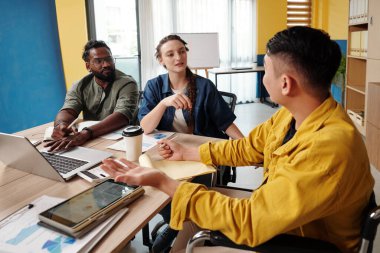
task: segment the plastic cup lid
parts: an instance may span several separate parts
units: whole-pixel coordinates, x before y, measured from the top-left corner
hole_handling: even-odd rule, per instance
[[[143,134],[143,128],[142,130],[141,126],[137,126],[129,125],[131,126],[127,126],[124,130],[123,129],[122,136],[127,137],[137,136],[138,135]]]

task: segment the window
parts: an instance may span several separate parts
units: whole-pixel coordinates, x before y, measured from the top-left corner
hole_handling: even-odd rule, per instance
[[[136,0],[87,0],[88,18],[90,34],[89,38],[105,41],[110,48],[115,59],[115,64],[117,69],[133,77],[139,86],[140,84],[140,66],[139,53],[138,28],[136,6]]]
[[[142,84],[159,73],[166,73],[165,69],[158,65],[157,61],[153,56],[155,47],[161,38],[171,33],[198,33],[217,32],[219,35],[219,45],[220,67],[250,67],[256,60],[256,0],[162,0],[158,1],[152,0],[146,0],[144,1],[139,1],[141,36],[142,68]],[[235,93],[240,101],[249,102],[255,100],[256,77],[255,73],[240,75],[227,75],[218,79],[218,89]],[[215,81],[214,76],[210,75],[210,80]],[[197,73],[203,75],[201,71]]]
[[[297,26],[310,26],[311,24],[311,0],[287,0],[287,25],[288,27]]]

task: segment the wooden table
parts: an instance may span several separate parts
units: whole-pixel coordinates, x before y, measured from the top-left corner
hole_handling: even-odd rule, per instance
[[[68,182],[61,182],[55,181],[35,175],[26,173],[6,166],[0,162],[0,220],[11,214],[17,210],[25,206],[35,199],[43,195],[64,198],[69,198],[84,190],[90,188],[92,184],[76,176]],[[117,252],[124,248],[131,239],[170,201],[169,196],[151,187],[144,187],[145,191],[144,195],[128,206],[130,211],[118,222],[96,246],[92,252]],[[99,138],[87,142],[84,146],[101,150],[106,150],[113,153],[114,157],[124,157],[124,152],[107,149],[105,148],[116,141]],[[31,140],[38,139],[42,139],[46,128],[52,125],[52,123],[47,124],[16,133],[17,135],[26,136]],[[198,136],[182,134],[177,134],[176,141],[188,145],[198,145],[211,139],[210,138]],[[153,158],[159,157],[156,147],[146,152]]]

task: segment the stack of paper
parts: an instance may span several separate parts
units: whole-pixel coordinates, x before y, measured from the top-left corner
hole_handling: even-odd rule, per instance
[[[175,133],[171,132],[159,131],[155,131],[152,133],[147,135],[145,134],[143,135],[142,152],[144,152],[156,146],[157,145],[157,141],[161,139],[166,139],[173,135]],[[126,151],[125,144],[125,142],[126,141],[122,140],[109,146],[107,148],[120,151]]]

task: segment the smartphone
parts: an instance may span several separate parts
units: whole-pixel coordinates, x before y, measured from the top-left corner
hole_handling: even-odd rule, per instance
[[[39,219],[44,226],[77,238],[80,238],[98,224],[108,218],[119,210],[139,197],[144,193],[144,189],[140,186],[132,186],[109,179],[98,184],[87,190],[82,192],[67,200],[39,214]]]
[[[87,170],[82,171],[77,173],[77,175],[86,180],[92,183],[98,183],[107,179],[110,178],[110,175],[103,170],[100,166],[97,166],[97,167]]]

